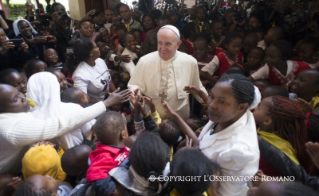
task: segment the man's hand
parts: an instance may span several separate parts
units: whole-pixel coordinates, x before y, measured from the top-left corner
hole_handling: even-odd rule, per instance
[[[306,150],[308,154],[312,160],[317,169],[319,169],[319,143],[308,142],[304,145],[306,146]]]
[[[312,99],[309,103],[306,101],[300,98],[296,98],[298,99],[295,99],[295,102],[299,104],[299,105],[302,109],[305,114],[313,111],[312,110],[314,104],[315,98],[312,98]]]
[[[103,101],[105,105],[107,108],[116,105],[121,104],[127,101],[130,96],[132,96],[132,92],[128,89],[125,90],[120,92],[120,88],[118,88],[111,94],[109,96],[106,100]]]

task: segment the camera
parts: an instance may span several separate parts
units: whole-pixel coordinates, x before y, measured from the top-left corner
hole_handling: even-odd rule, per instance
[[[95,14],[90,15],[92,19],[97,16],[99,16],[102,12],[98,9],[96,9],[94,13]]]
[[[284,17],[284,22],[283,27],[285,31],[298,32],[304,30],[305,26],[306,28],[307,20],[307,15],[306,11],[302,10],[298,10],[293,13]]]
[[[60,16],[62,16],[60,17],[64,20],[68,20],[69,18],[66,12],[64,11],[59,11],[56,13]]]

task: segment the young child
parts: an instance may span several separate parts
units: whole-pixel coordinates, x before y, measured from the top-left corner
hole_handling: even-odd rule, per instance
[[[213,185],[210,180],[205,180],[208,175],[212,175],[216,176],[216,177],[220,175],[220,167],[215,163],[211,161],[203,154],[199,151],[193,148],[183,148],[178,150],[174,156],[170,166],[170,176],[196,176],[199,178],[195,181],[179,181],[174,179],[170,182],[174,189],[170,192],[170,196],[188,195],[190,196],[207,195],[206,191],[211,188],[212,192],[217,195],[218,182],[214,180]]]
[[[227,69],[230,70],[237,70],[241,72],[241,75],[245,75],[243,76],[249,77],[250,75],[250,70],[248,66],[244,63],[236,63],[232,65]]]
[[[301,106],[305,114],[306,113],[311,112],[318,108],[319,104],[319,94],[318,96],[319,88],[319,71],[316,69],[308,69],[299,72],[296,77],[292,82],[290,91],[291,93],[295,93],[298,97],[295,101]]]
[[[62,92],[68,88],[67,81],[63,73],[57,68],[50,67],[44,70],[47,72],[49,72],[55,75],[57,78],[60,85],[60,92]]]
[[[242,46],[242,36],[237,32],[231,32],[226,35],[225,40],[224,39],[225,43],[226,52],[216,55],[211,62],[204,67],[202,69],[200,72],[200,76],[203,78],[208,80],[212,82],[217,82],[218,79],[212,77],[217,70],[218,72],[218,76],[221,77],[221,76],[229,67],[231,65],[237,62],[242,62],[243,60],[243,56],[240,50]]]
[[[141,47],[142,41],[142,30],[138,29],[132,29],[130,32],[134,34],[136,43],[136,47],[139,49]]]
[[[122,19],[121,24],[122,22],[125,26],[128,32],[132,30],[133,29],[141,29],[142,31],[142,27],[140,23],[132,18],[131,15],[132,13],[128,5],[122,3],[118,9],[120,15]]]
[[[225,37],[223,35],[222,37],[223,29],[223,25],[222,21],[216,20],[211,23],[211,26],[210,31],[212,35],[212,40],[213,44],[217,47],[222,47],[222,43]]]
[[[25,71],[27,79],[29,79],[33,74],[44,71],[47,67],[47,64],[45,62],[38,59],[33,59],[29,61],[26,64],[26,69]]]
[[[117,55],[121,55],[124,49],[124,45],[123,47],[120,43],[120,40],[122,36],[123,35],[128,32],[125,26],[121,23],[122,24],[117,24],[116,27],[116,40],[114,42],[115,51]]]
[[[52,177],[56,180],[59,181],[63,181],[66,177],[66,173],[62,170],[61,163],[61,159],[56,149],[50,144],[46,145],[45,144],[41,144],[30,148],[25,154],[22,160],[22,170],[23,176],[25,180],[30,177],[37,174],[44,175],[48,175]]]
[[[21,73],[14,69],[5,69],[0,72],[0,83],[5,84],[7,84],[13,86],[18,89],[19,92],[25,95],[26,95],[27,89],[27,82],[25,78],[23,77]],[[31,99],[27,98],[27,99],[29,102],[31,107],[35,107],[37,105]]]
[[[197,37],[194,43],[194,54],[191,55],[197,60],[199,71],[212,60],[214,56],[211,55],[207,53],[208,47],[208,43],[206,39],[202,37],[199,37],[198,39]]]
[[[110,111],[103,114],[99,116],[96,123],[94,127],[94,131],[96,135],[99,142],[97,144],[95,150],[91,152],[89,157],[90,165],[86,177],[87,182],[92,184],[94,190],[97,195],[107,195],[114,192],[116,185],[109,175],[109,171],[116,167],[120,165],[124,165],[128,162],[128,158],[130,150],[123,145],[123,140],[128,137],[127,129],[124,121],[122,117],[119,113]]]
[[[250,75],[251,75],[257,71],[262,65],[264,60],[264,50],[259,47],[253,47],[248,53],[247,60],[246,64],[247,64],[250,70]]]
[[[242,50],[241,50],[244,57],[244,62],[247,62],[247,58],[248,54],[252,48],[258,47],[257,46],[258,42],[258,38],[256,34],[254,33],[250,33],[246,35],[243,41],[243,45]]]
[[[279,27],[273,27],[269,29],[268,29],[267,33],[264,37],[264,40],[266,47],[270,46],[270,44],[273,44],[271,43],[277,40],[283,40],[285,38],[284,29],[282,27],[278,26]]]
[[[267,87],[271,85],[268,80],[262,79],[256,79],[258,80],[254,80],[253,83],[258,89],[259,89],[260,93],[264,91],[263,90]]]
[[[286,88],[279,86],[271,85],[267,87],[261,92],[262,99],[273,96],[281,96],[287,98],[289,98],[289,93]]]
[[[314,69],[318,68],[319,62],[317,55],[319,50],[317,46],[317,43],[312,39],[306,39],[302,41],[299,46],[298,56],[298,60],[303,62],[309,64],[310,67]]]
[[[294,161],[297,165],[301,164],[307,172],[312,172],[313,166],[305,150],[306,150],[304,146],[307,141],[307,127],[305,118],[303,113],[301,109],[298,104],[293,102],[287,98],[279,96],[270,97],[264,98],[254,112],[254,117],[256,122],[259,126],[258,133],[262,138],[280,150]],[[259,163],[259,167],[266,175],[273,176],[278,176],[278,173],[266,162],[261,155]]]
[[[257,47],[259,47],[264,50],[265,50],[266,46],[264,39],[264,33],[261,31],[255,31],[256,34],[258,38],[258,42]]]
[[[77,88],[73,87],[74,88],[68,88],[61,93],[61,101],[65,103],[75,103],[80,105],[83,106],[87,105],[89,102],[89,96],[86,94],[81,90]]]
[[[111,9],[106,9],[105,12],[106,24],[104,24],[105,27],[110,33],[111,27],[114,23],[113,24],[114,11]]]
[[[292,45],[287,41],[282,40],[278,40],[273,42],[266,50],[265,57],[265,62],[266,64],[253,74],[251,75],[251,79],[255,80],[256,79],[268,79],[272,85],[285,86],[289,86],[290,82],[292,82],[296,75],[301,71],[305,69],[309,69],[310,67],[309,65],[301,62],[296,61],[292,61]]]
[[[51,48],[50,48],[44,51],[44,60],[50,68],[51,67],[56,68],[60,70],[61,72],[64,67],[64,64],[61,62],[59,62],[59,57],[55,49]]]

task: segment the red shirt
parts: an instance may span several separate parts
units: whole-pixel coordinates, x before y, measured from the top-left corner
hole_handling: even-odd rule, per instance
[[[122,148],[115,147],[106,145],[104,145],[99,142],[96,149],[90,153],[89,160],[90,158],[91,164],[87,172],[86,179],[87,182],[90,182],[103,179],[109,177],[108,172],[109,174],[109,171],[116,167],[120,165],[127,159],[129,155],[130,149],[123,145]]]

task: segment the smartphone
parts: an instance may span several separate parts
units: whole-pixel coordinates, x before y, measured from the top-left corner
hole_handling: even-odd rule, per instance
[[[13,42],[14,46],[16,47],[20,47],[23,41],[22,39],[11,39],[8,41]]]

